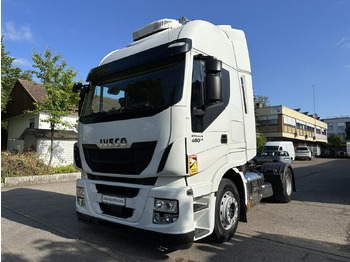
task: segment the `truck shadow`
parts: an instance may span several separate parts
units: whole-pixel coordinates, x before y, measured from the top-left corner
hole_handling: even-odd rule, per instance
[[[76,261],[80,260],[87,261],[116,261],[114,260],[131,261],[158,260],[167,259],[167,253],[172,252],[175,248],[166,246],[148,239],[141,239],[124,231],[120,231],[116,228],[109,225],[83,222],[77,219],[75,211],[75,196],[27,188],[15,188],[2,192],[1,216],[2,216],[2,261],[28,261],[24,255],[19,252],[7,252],[8,249],[6,243],[15,239],[22,240],[22,234],[35,231],[32,238],[26,235],[23,239],[30,240],[29,242],[22,242],[24,246],[30,247],[31,251],[35,253],[46,254],[44,258],[38,260],[49,261]]]
[[[224,258],[235,258],[231,261],[317,261],[343,261],[350,259],[350,245],[344,245],[290,236],[262,233],[264,232],[256,232],[253,236],[242,233],[237,233],[230,241],[220,244],[214,244],[206,245],[207,241],[202,241],[203,244],[196,247],[202,251],[214,254],[209,261],[229,261]]]
[[[150,261],[159,260],[182,261],[216,261],[220,260],[231,261],[233,256],[235,261],[260,261],[264,260],[269,261],[284,257],[286,252],[293,252],[294,261],[300,261],[309,252],[302,247],[313,247],[317,246],[333,248],[350,253],[349,247],[286,236],[272,235],[260,233],[256,236],[250,236],[239,233],[231,240],[222,244],[215,243],[205,240],[194,243],[190,249],[180,250],[145,239],[140,239],[124,232],[120,232],[111,226],[78,222],[75,213],[75,196],[26,188],[16,188],[2,192],[2,261],[28,261],[27,255],[19,250],[13,250],[7,245],[8,241],[15,239],[28,249],[41,261]],[[31,232],[35,231],[32,237],[22,237],[28,226]],[[295,246],[293,251],[289,251],[290,242]],[[275,247],[280,244],[280,248]],[[317,256],[313,254],[309,256]]]

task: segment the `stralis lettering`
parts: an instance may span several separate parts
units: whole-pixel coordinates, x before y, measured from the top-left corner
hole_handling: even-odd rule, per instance
[[[100,147],[126,147],[127,145],[127,139],[125,138],[107,138],[105,139],[100,139]]]

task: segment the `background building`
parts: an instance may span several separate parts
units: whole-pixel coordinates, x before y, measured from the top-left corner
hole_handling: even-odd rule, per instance
[[[294,110],[281,105],[277,106],[273,106],[260,108],[255,109],[259,124],[258,131],[266,137],[268,141],[292,141],[295,148],[298,146],[307,146],[310,148],[314,155],[320,155],[321,153],[320,145],[327,143],[327,124],[316,117],[308,115],[309,112],[301,113],[299,109]]]
[[[346,135],[345,131],[346,127],[346,123],[350,123],[350,116],[341,116],[337,117],[330,117],[326,119],[322,120],[328,125],[328,137],[333,134],[337,135],[341,135],[344,139],[344,140],[346,139]]]
[[[35,109],[34,103],[41,103],[47,95],[47,92],[43,85],[35,82],[20,79],[16,82],[11,94],[11,98],[7,105],[6,112],[3,116],[3,121],[7,121],[8,125],[7,130],[7,134],[6,149],[12,151],[19,148],[30,149],[39,153],[40,157],[47,163],[49,159],[50,143],[50,124],[43,121],[48,118],[48,112],[41,112],[37,114],[28,113],[27,110],[31,110]],[[70,124],[70,127],[57,126],[56,131],[57,132],[54,136],[54,141],[53,160],[52,165],[67,165],[73,163],[73,146],[77,139],[76,125],[78,119],[78,115],[77,111],[72,109],[70,114],[62,119],[66,122]]]

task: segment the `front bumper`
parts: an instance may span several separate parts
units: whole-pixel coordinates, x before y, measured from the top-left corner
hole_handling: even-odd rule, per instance
[[[78,218],[81,220],[93,223],[98,223],[105,224],[117,230],[121,233],[125,235],[135,237],[139,239],[149,239],[164,246],[167,245],[173,247],[177,249],[186,249],[191,247],[193,243],[194,235],[194,231],[186,233],[180,234],[172,234],[156,232],[143,229],[136,228],[129,226],[122,225],[105,220],[96,218],[82,213],[76,212]]]
[[[138,235],[141,233],[153,239],[168,243],[174,245],[186,245],[192,243],[194,239],[193,204],[193,196],[188,193],[191,188],[185,185],[180,178],[176,178],[173,182],[168,184],[169,186],[165,186],[130,184],[101,181],[82,179],[77,179],[77,186],[84,189],[84,206],[80,206],[76,199],[76,210],[79,218],[90,221],[101,221],[113,224],[120,228],[124,228],[129,232],[136,230]],[[177,221],[167,224],[154,224],[153,221],[154,198],[173,199],[178,201],[179,212]],[[117,196],[121,196],[125,198],[125,206],[120,209],[120,213],[112,214],[104,209],[101,196],[105,193],[100,191],[102,187],[108,189],[108,195],[112,194]],[[129,195],[120,195],[120,192],[135,192]],[[125,210],[127,215],[122,212]]]

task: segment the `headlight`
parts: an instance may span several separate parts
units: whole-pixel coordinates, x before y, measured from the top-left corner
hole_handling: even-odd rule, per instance
[[[179,201],[175,200],[156,199],[155,198],[154,205],[154,211],[164,212],[167,213],[178,213],[178,202]]]
[[[77,187],[77,201],[78,205],[83,206],[85,206],[85,195],[84,188],[82,187]]]
[[[178,201],[176,200],[159,199],[155,199],[154,202],[154,206],[153,210],[154,210],[153,214],[153,218],[152,220],[154,224],[168,224],[176,222],[179,216],[178,213]]]
[[[85,198],[84,189],[83,187],[77,187],[77,197],[80,198]]]

